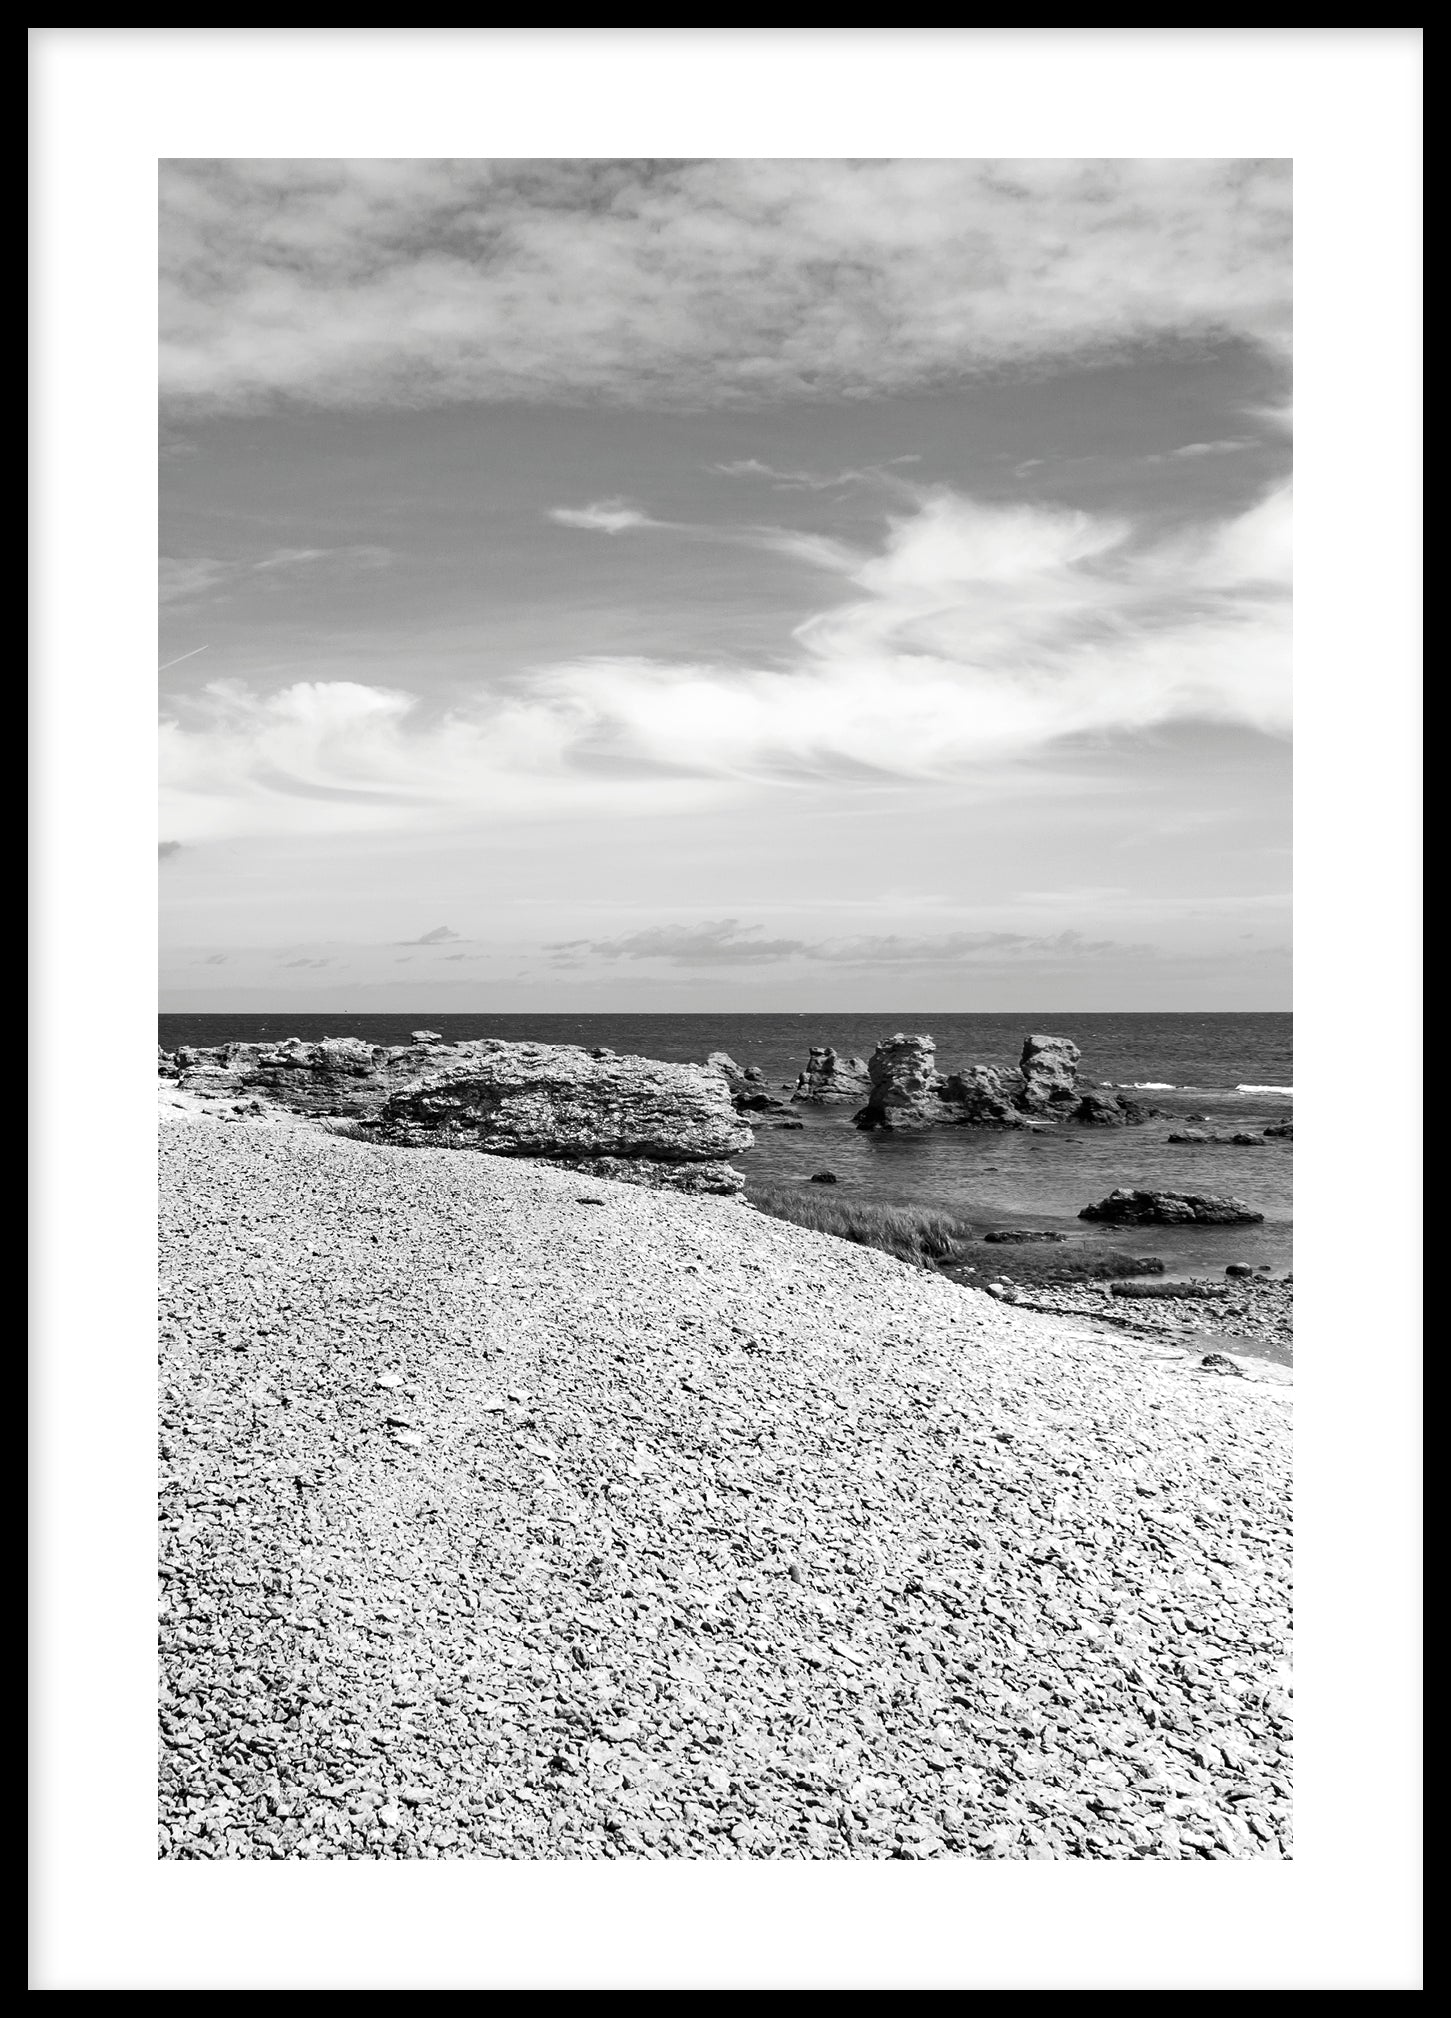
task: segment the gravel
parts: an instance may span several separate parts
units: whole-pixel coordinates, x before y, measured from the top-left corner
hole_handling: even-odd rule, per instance
[[[653,1193],[535,1165],[444,1151],[375,1148],[287,1118],[191,1109],[172,1098],[162,1132],[160,1853],[167,1858],[593,1859],[1281,1858],[1289,1853],[1289,1385],[1281,1369],[1252,1364],[1228,1380],[1160,1340],[1089,1332],[726,1200]]]

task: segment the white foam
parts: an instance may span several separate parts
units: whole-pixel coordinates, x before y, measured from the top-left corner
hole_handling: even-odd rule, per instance
[[[1250,1084],[1238,1084],[1234,1090],[1241,1094],[1267,1094],[1293,1097],[1293,1088],[1289,1086]]]
[[[1173,1082],[1118,1082],[1119,1087],[1129,1090],[1178,1090]]]

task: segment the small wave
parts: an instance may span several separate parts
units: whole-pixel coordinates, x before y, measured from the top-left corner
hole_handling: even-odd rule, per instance
[[[1266,1094],[1293,1097],[1293,1088],[1289,1086],[1250,1084],[1238,1084],[1234,1090],[1240,1094]]]
[[[1119,1088],[1125,1090],[1179,1090],[1173,1082],[1115,1082]]]

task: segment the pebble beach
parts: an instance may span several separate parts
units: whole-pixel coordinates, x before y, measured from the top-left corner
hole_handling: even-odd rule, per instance
[[[668,1195],[500,1156],[374,1146],[275,1111],[225,1116],[163,1092],[161,1166],[161,1857],[175,1859],[1281,1858],[1290,1854],[1290,1374],[1263,1359],[1204,1365],[1204,1345],[1009,1305],[978,1289],[717,1198]]]

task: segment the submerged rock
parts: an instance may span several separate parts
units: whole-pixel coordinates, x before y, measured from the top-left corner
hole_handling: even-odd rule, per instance
[[[935,1044],[931,1035],[899,1033],[878,1043],[868,1066],[872,1088],[868,1104],[853,1117],[856,1126],[866,1131],[915,1132],[926,1130],[945,1117],[939,1091],[943,1082],[935,1064]]]
[[[796,1101],[822,1103],[859,1099],[871,1090],[868,1063],[857,1057],[843,1058],[830,1046],[811,1048],[805,1070],[799,1075],[791,1097]]]
[[[985,1243],[992,1244],[1060,1243],[1067,1239],[1062,1232],[1009,1228],[990,1231],[983,1236]]]
[[[1286,1122],[1267,1126],[1264,1130],[1264,1134],[1267,1138],[1288,1139],[1293,1139],[1293,1123]]]
[[[1265,1215],[1232,1196],[1181,1194],[1120,1188],[1102,1200],[1081,1210],[1078,1218],[1121,1224],[1175,1224],[1194,1223],[1219,1224],[1260,1223]]]

